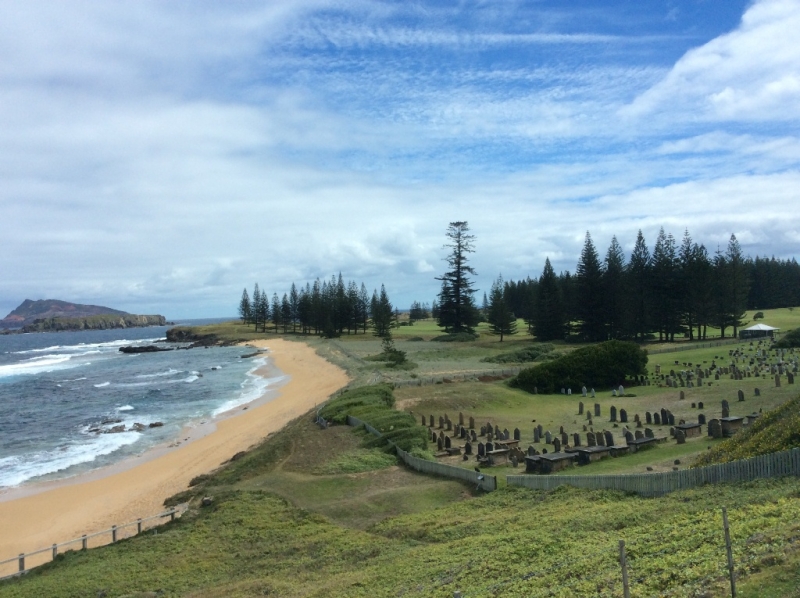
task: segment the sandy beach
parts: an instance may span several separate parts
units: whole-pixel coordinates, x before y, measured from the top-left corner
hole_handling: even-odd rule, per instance
[[[214,470],[236,453],[247,449],[325,400],[333,392],[348,382],[347,373],[320,357],[305,343],[271,339],[247,344],[268,350],[272,363],[291,379],[277,391],[277,395],[266,403],[254,402],[248,409],[238,408],[234,417],[224,417],[203,434],[176,447],[162,447],[119,465],[47,485],[33,485],[13,491],[0,502],[0,560],[69,540],[164,511],[163,500],[185,489],[193,477]],[[9,572],[2,568],[0,576]]]

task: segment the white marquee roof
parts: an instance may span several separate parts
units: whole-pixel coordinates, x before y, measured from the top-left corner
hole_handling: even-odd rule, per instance
[[[772,327],[768,325],[764,324],[756,324],[743,330],[752,331],[768,331],[781,330],[778,328]]]

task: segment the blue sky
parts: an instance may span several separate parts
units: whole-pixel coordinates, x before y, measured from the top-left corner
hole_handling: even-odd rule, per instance
[[[651,247],[660,226],[680,238],[685,228],[712,252],[734,232],[749,255],[795,256],[800,245],[800,43],[800,0],[644,2],[389,2],[0,2],[0,215],[4,228],[0,267],[0,316],[27,298],[57,298],[179,318],[233,314],[242,288],[257,282],[270,293],[336,272],[378,288],[383,281],[397,305],[434,298],[442,266],[444,231],[451,220],[468,220],[476,237],[477,287],[486,290],[501,272],[505,279],[539,275],[548,256],[557,270],[574,269],[587,229],[603,254],[614,234],[629,252],[640,228]]]

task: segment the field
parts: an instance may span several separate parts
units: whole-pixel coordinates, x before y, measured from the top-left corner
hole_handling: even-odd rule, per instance
[[[69,552],[23,578],[0,584],[0,598],[38,596],[191,596],[197,598],[252,596],[416,596],[451,597],[457,589],[466,598],[496,596],[622,596],[618,542],[626,541],[632,596],[726,596],[727,576],[720,509],[728,508],[739,597],[800,596],[800,481],[794,478],[700,488],[653,500],[617,492],[580,490],[564,486],[547,493],[504,487],[504,476],[521,470],[508,466],[488,469],[502,481],[500,490],[486,495],[460,483],[417,474],[399,466],[390,454],[362,447],[365,433],[342,426],[319,429],[308,414],[267,439],[261,446],[175,497],[169,504],[188,501],[191,509],[180,519],[152,533],[86,552]],[[456,422],[459,414],[521,432],[523,449],[533,442],[533,426],[582,433],[586,418],[577,414],[577,402],[600,403],[602,416],[593,418],[593,429],[609,429],[619,443],[622,431],[607,418],[611,404],[640,416],[664,407],[686,421],[696,421],[699,410],[690,406],[703,400],[706,417],[719,417],[720,402],[727,398],[734,416],[770,409],[797,395],[799,386],[774,387],[772,379],[748,378],[738,382],[725,377],[700,388],[676,389],[656,386],[628,386],[625,398],[613,397],[609,389],[595,389],[598,397],[583,399],[578,388],[570,395],[532,395],[509,387],[501,378],[482,374],[509,367],[482,359],[535,344],[524,334],[503,341],[485,335],[469,343],[440,343],[429,340],[441,333],[430,321],[396,329],[395,343],[416,366],[399,370],[365,358],[381,352],[380,341],[366,334],[333,340],[305,339],[325,357],[347,369],[358,384],[385,381],[432,381],[420,386],[406,386],[395,389],[396,405],[417,417],[448,414]],[[704,436],[678,446],[673,439],[653,449],[568,470],[570,474],[599,474],[669,470],[685,466],[716,442]],[[685,362],[727,365],[730,350],[751,348],[747,343],[652,354],[648,369],[686,369]],[[773,310],[764,321],[782,328],[794,327],[794,310]],[[264,338],[227,323],[212,331],[221,338]],[[476,462],[451,458],[453,464],[473,468]],[[667,426],[652,426],[657,435],[669,436]],[[556,343],[555,352],[570,351],[576,346]],[[202,497],[212,497],[211,506],[201,506]],[[737,402],[740,387],[747,400]]]

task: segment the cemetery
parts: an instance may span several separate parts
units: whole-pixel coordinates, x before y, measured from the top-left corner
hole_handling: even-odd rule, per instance
[[[793,395],[800,354],[793,349],[770,350],[771,339],[756,340],[675,353],[651,355],[646,374],[602,390],[585,384],[574,388],[560,387],[552,394],[528,393],[511,387],[503,380],[479,383],[470,381],[395,391],[402,405],[406,397],[412,398],[410,411],[428,430],[431,451],[437,460],[467,468],[489,469],[493,475],[526,473],[544,475],[564,473],[589,475],[606,471],[636,473],[676,470],[675,459],[685,465],[723,439],[732,436],[758,419],[760,412],[780,404]]]

